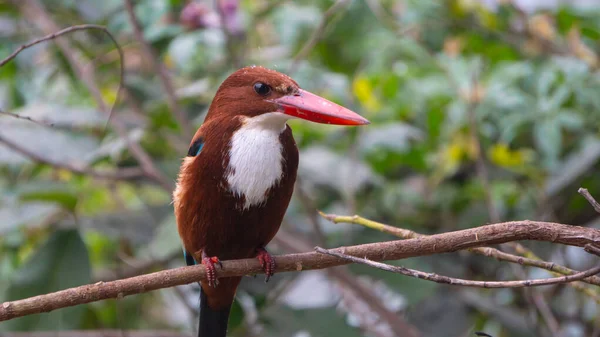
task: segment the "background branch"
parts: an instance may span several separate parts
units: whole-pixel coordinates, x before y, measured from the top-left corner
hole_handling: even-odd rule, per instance
[[[144,37],[141,25],[136,17],[132,0],[125,0],[125,8],[132,26],[134,35],[136,39],[141,46],[142,50],[146,57],[152,64],[152,66],[156,71],[159,77],[166,96],[167,105],[177,120],[186,139],[190,139],[193,135],[192,126],[185,113],[178,104],[172,82],[164,63],[160,61],[159,56],[149,43],[148,43]]]
[[[337,0],[331,7],[324,12],[320,22],[317,27],[313,32],[310,37],[293,59],[288,71],[293,74],[297,69],[299,65],[300,61],[306,58],[310,52],[320,40],[322,38],[330,18],[337,13],[337,11],[343,8],[351,2],[347,0]]]
[[[127,133],[125,125],[117,118],[112,118],[113,107],[109,109],[103,97],[97,82],[96,76],[92,67],[86,67],[82,60],[82,56],[80,52],[71,46],[70,42],[62,39],[54,39],[74,71],[87,87],[98,106],[100,110],[105,112],[110,122],[120,137],[124,139],[131,154],[138,161],[146,176],[157,182],[167,190],[172,190],[174,184],[160,172],[154,164],[151,158],[141,146],[136,142],[131,140]],[[51,35],[60,30],[59,26],[49,15],[44,9],[43,5],[37,0],[29,0],[19,1],[13,0],[13,3],[19,7],[26,18],[46,34]],[[120,87],[123,87],[124,79],[124,58],[122,50],[112,35],[106,28],[102,27],[105,32],[111,37],[121,57],[120,80]],[[115,103],[118,99],[118,94]]]
[[[119,180],[128,179],[145,176],[142,169],[137,167],[129,168],[123,168],[111,171],[99,171],[82,164],[65,162],[60,162],[41,156],[34,152],[29,150],[17,143],[12,141],[7,138],[0,135],[0,142],[10,149],[23,155],[36,162],[49,165],[58,169],[64,169],[79,174],[89,175],[89,176],[102,179],[106,179]]]

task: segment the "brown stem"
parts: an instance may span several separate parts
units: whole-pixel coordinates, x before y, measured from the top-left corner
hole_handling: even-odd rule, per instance
[[[594,209],[596,212],[600,213],[600,205],[595,199],[589,192],[586,188],[579,188],[578,191],[578,193],[582,195],[590,204]]]

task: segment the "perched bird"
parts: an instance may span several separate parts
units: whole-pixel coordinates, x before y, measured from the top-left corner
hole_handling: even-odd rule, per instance
[[[209,280],[201,282],[200,319],[198,337],[221,337],[226,335],[229,312],[241,277],[216,278],[216,266],[223,260],[257,257],[269,280],[275,270],[275,259],[264,249],[278,231],[292,195],[298,167],[298,150],[290,127],[285,123],[292,118],[299,118],[319,123],[346,125],[361,125],[370,123],[365,118],[345,108],[300,88],[294,80],[284,74],[258,66],[252,66],[237,70],[221,84],[212,102],[204,122],[191,141],[187,157],[183,160],[173,196],[177,225],[188,264],[203,263],[207,270]]]

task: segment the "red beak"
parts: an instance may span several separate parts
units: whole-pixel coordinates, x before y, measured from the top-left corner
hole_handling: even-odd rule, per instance
[[[314,122],[326,124],[347,125],[361,125],[370,124],[369,121],[356,113],[321,97],[304,90],[300,89],[297,93],[272,100],[271,101],[279,105],[279,111],[291,116],[300,118]]]

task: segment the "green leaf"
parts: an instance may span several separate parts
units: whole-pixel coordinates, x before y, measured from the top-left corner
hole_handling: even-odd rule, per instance
[[[542,99],[541,103],[549,110],[556,110],[560,108],[567,100],[571,94],[571,90],[566,86],[561,86],[554,90],[550,96]]]
[[[7,292],[7,300],[16,300],[56,291],[86,284],[91,281],[91,270],[87,249],[78,231],[73,229],[55,231],[39,250],[29,258],[14,275]],[[66,330],[79,328],[85,308],[81,306],[75,306],[47,313],[32,315],[12,320],[0,325],[0,331]]]
[[[35,202],[22,203],[16,198],[8,195],[0,198],[0,235],[3,239],[16,228],[24,225],[28,228],[32,228],[38,226],[44,218],[57,211],[59,207],[47,203]]]
[[[544,98],[549,95],[551,89],[557,79],[557,75],[555,71],[550,69],[544,68],[538,76],[537,83],[537,95],[539,99]]]
[[[58,204],[67,210],[73,212],[77,204],[78,200],[77,196],[71,192],[65,191],[56,190],[54,191],[37,191],[21,194],[20,198],[22,202],[23,201],[39,201]]]
[[[533,134],[535,143],[544,155],[545,162],[550,166],[554,166],[558,158],[561,149],[562,141],[562,136],[559,123],[555,118],[550,120],[540,121],[534,124]]]
[[[563,128],[568,129],[572,131],[576,131],[584,127],[584,121],[581,115],[574,111],[566,109],[562,109],[556,116],[558,122]]]

